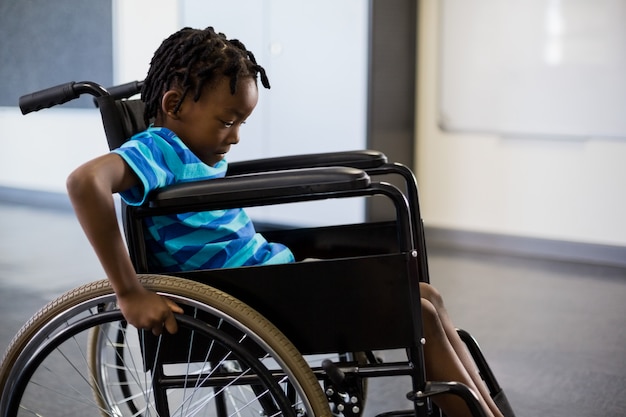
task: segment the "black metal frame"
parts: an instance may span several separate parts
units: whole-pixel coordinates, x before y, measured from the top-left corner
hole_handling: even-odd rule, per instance
[[[420,214],[416,181],[411,171],[403,165],[388,163],[384,155],[374,151],[356,151],[275,158],[231,164],[227,178],[178,185],[154,193],[148,204],[141,207],[124,207],[124,222],[130,254],[138,273],[160,273],[149,268],[144,245],[142,218],[155,215],[337,198],[381,196],[391,201],[395,208],[395,221],[301,229],[263,230],[265,235],[288,244],[299,257],[316,257],[324,260],[280,265],[186,272],[175,275],[207,283],[238,298],[260,312],[281,330],[303,353],[342,352],[403,348],[408,352],[408,362],[387,364],[372,363],[354,368],[347,367],[338,370],[357,378],[398,375],[409,375],[413,385],[407,396],[414,404],[413,415],[428,416],[431,410],[427,399],[444,392],[462,396],[477,417],[485,415],[470,389],[458,383],[425,381],[419,281],[429,281],[424,231]],[[93,94],[100,110],[110,149],[116,148],[135,132],[145,128],[143,121],[135,116],[142,103],[131,100],[119,100],[133,95],[139,91],[142,82],[135,82],[109,89],[90,82],[71,82],[20,98],[20,106],[24,114],[71,100],[83,94]],[[396,174],[404,178],[405,192],[388,183],[371,181],[371,176]],[[326,372],[321,368],[314,370],[322,379]],[[373,233],[374,242],[365,239]]]

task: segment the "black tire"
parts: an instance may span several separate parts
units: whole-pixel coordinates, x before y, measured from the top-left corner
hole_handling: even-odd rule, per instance
[[[146,288],[171,298],[185,308],[185,314],[178,317],[180,330],[177,336],[164,335],[149,346],[147,332],[123,330],[127,334],[140,339],[142,363],[121,360],[111,368],[122,366],[126,373],[122,380],[99,374],[105,368],[97,364],[99,372],[94,372],[94,340],[107,340],[113,347],[118,341],[109,338],[106,328],[117,332],[125,323],[115,305],[115,296],[106,280],[85,285],[67,293],[40,310],[20,331],[11,343],[0,366],[0,417],[12,417],[21,413],[47,415],[89,414],[116,415],[150,415],[153,408],[158,407],[175,415],[195,414],[197,409],[214,402],[210,407],[238,415],[257,415],[275,411],[280,415],[330,416],[328,403],[315,376],[300,354],[282,333],[253,309],[221,291],[199,283],[168,276],[146,275],[140,278]],[[178,354],[189,360],[180,365],[163,364],[165,374],[164,383],[175,382],[187,390],[170,390],[165,397],[159,396],[147,379],[160,375],[161,366],[149,359],[153,356],[170,358]],[[237,405],[236,393],[252,394],[245,413],[243,404]],[[129,387],[117,397],[117,388],[107,387],[108,381]],[[297,403],[287,402],[285,391],[296,391]],[[129,409],[123,401],[129,393],[137,399]],[[178,353],[168,350],[176,344]],[[184,334],[193,339],[180,339]]]

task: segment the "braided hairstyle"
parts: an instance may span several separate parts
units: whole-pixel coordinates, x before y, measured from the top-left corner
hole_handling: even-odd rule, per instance
[[[174,86],[182,89],[182,95],[174,110],[178,111],[189,91],[193,94],[193,100],[198,101],[205,86],[223,76],[230,77],[230,89],[232,94],[236,93],[238,79],[250,76],[256,80],[259,73],[263,87],[270,89],[270,84],[264,69],[257,63],[253,53],[247,50],[243,43],[236,39],[228,40],[223,33],[216,33],[211,26],[203,30],[188,28],[184,28],[167,38],[156,51],[151,61],[149,70],[141,91],[141,99],[145,103],[144,118],[147,125],[157,116],[160,110],[162,95]]]

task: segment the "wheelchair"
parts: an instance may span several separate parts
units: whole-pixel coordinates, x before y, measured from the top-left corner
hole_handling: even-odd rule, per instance
[[[367,150],[281,157],[231,163],[226,178],[175,185],[153,194],[148,203],[140,207],[122,206],[123,225],[131,258],[144,287],[175,300],[185,311],[176,315],[179,332],[157,336],[127,324],[116,305],[115,296],[107,280],[90,282],[55,299],[33,316],[14,337],[0,365],[0,417],[35,415],[170,416],[359,416],[366,415],[367,379],[379,377],[408,376],[407,410],[385,412],[384,417],[443,415],[430,399],[438,395],[451,394],[461,397],[475,416],[485,415],[470,388],[452,381],[427,381],[424,368],[419,282],[429,280],[426,249],[415,178],[406,166],[389,162],[383,153]],[[268,240],[287,244],[299,261],[291,264],[194,271],[165,274],[151,266],[143,235],[143,218],[167,214],[323,200],[362,197],[387,199],[395,208],[395,220],[315,227],[256,226]],[[23,114],[58,105],[87,94],[92,95],[101,114],[110,150],[116,148],[135,133],[144,129],[141,100],[131,99],[142,87],[138,81],[107,89],[93,82],[71,82],[21,97],[20,104]],[[474,339],[466,331],[458,330],[478,366],[485,383],[504,414],[511,417],[514,413]],[[406,352],[406,360],[384,364],[374,352],[400,348]],[[403,188],[375,179],[385,175],[400,176]]]

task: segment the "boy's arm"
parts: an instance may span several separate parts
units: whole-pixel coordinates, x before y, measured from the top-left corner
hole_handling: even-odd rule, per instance
[[[86,235],[94,249],[117,297],[120,309],[128,322],[138,328],[149,329],[155,334],[160,334],[164,327],[169,333],[177,332],[177,325],[172,312],[182,313],[182,309],[170,300],[144,289],[137,277],[117,222],[112,193],[123,191],[139,183],[135,174],[119,155],[111,153],[97,158],[79,167],[68,176],[67,185],[68,193],[78,219]]]

